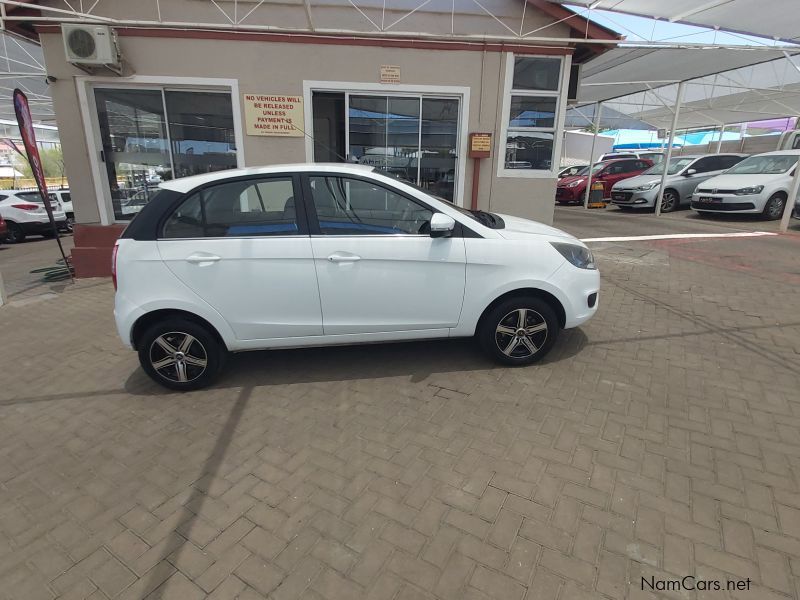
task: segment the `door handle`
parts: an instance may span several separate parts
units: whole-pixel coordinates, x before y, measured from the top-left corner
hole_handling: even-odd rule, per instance
[[[216,262],[222,259],[220,257],[215,255],[205,254],[192,254],[185,259],[187,262],[195,264],[210,262]]]
[[[337,252],[328,256],[328,260],[335,263],[342,262],[355,262],[361,260],[361,257],[353,254],[347,253],[341,253]]]

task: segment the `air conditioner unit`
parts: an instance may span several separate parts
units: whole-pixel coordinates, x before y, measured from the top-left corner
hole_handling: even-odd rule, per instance
[[[90,67],[106,67],[115,72],[119,72],[121,60],[115,33],[110,27],[101,25],[62,24],[62,35],[64,42],[67,61],[82,68]]]

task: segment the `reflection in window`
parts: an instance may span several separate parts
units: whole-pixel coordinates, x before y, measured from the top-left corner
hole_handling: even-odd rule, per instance
[[[432,211],[408,198],[381,186],[362,180],[331,176],[327,177],[309,177],[313,200],[321,233],[328,235],[381,235],[404,234],[428,234]]]
[[[133,88],[96,88],[95,95],[102,146],[115,220],[130,220],[153,197],[160,182],[184,176],[237,167],[230,93],[183,91],[146,90]]]
[[[554,144],[562,61],[558,58],[534,57],[515,57],[511,89],[506,92],[510,94],[504,169],[513,170],[552,170],[558,165],[554,165]]]

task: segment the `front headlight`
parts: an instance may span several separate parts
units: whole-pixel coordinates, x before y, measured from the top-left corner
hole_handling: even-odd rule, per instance
[[[760,186],[756,186],[741,188],[734,191],[734,195],[752,195],[759,194],[763,191],[764,187],[763,185],[758,185]]]
[[[575,266],[582,269],[597,269],[592,253],[588,248],[570,243],[550,242],[553,247],[569,262]]]
[[[650,183],[641,185],[635,188],[633,188],[637,191],[647,191],[652,189],[659,185],[659,182],[652,182]]]
[[[580,185],[585,181],[581,180],[575,180],[577,181],[570,182],[567,186],[567,187],[572,188],[576,187]]]

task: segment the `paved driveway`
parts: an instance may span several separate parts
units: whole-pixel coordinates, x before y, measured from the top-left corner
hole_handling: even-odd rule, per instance
[[[800,265],[800,234],[775,237],[594,243],[604,279],[598,316],[583,328],[566,332],[548,360],[536,367],[509,370],[488,364],[470,341],[252,353],[234,357],[225,376],[214,389],[179,395],[154,387],[116,338],[111,313],[113,290],[105,279],[15,293],[0,317],[0,599],[78,598],[413,599],[469,600],[675,598],[766,600],[796,598],[800,587]],[[557,223],[585,238],[618,233],[611,212],[592,216],[559,208]],[[722,592],[677,591],[668,582],[689,575],[722,583]],[[657,232],[668,233],[695,226],[679,215],[659,222]],[[638,224],[626,216],[630,234],[654,229],[647,215]],[[740,226],[711,224],[705,231],[730,231]],[[0,270],[13,267],[0,252]]]

